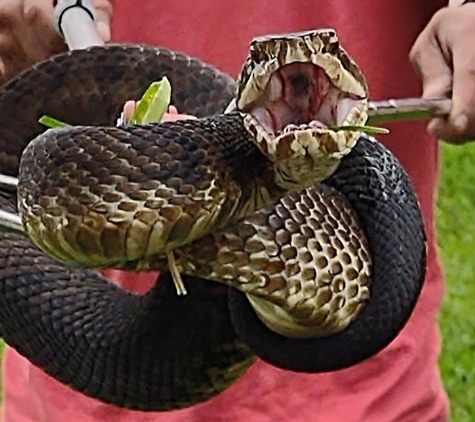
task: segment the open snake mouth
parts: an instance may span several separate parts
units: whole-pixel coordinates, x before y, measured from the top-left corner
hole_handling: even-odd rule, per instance
[[[325,130],[337,125],[351,124],[351,111],[360,106],[362,99],[351,93],[345,92],[338,88],[326,73],[324,69],[312,63],[295,62],[283,66],[272,73],[266,85],[259,96],[242,110],[252,115],[268,133],[277,136],[298,130],[316,129]]]
[[[299,33],[258,37],[251,42],[248,58],[238,79],[238,88],[235,100],[229,106],[225,112],[237,111],[243,114],[244,123],[252,138],[263,154],[273,161],[278,184],[287,189],[313,184],[328,177],[335,169],[342,157],[350,153],[361,133],[351,128],[342,130],[343,126],[361,126],[366,123],[368,90],[363,74],[357,65],[340,46],[335,30],[324,29]]]

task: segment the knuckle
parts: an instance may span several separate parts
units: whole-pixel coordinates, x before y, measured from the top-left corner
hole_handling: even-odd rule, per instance
[[[414,44],[409,53],[409,59],[412,64],[417,64],[419,60],[420,54],[420,49],[418,45],[419,44]]]
[[[52,3],[43,4],[34,4],[26,11],[25,16],[26,19],[31,26],[42,20],[50,19],[52,22],[53,11],[53,7]]]
[[[421,34],[421,35],[416,41],[410,50],[409,53],[408,57],[411,64],[416,67],[419,67],[421,61],[421,57],[423,56],[426,49],[425,46],[427,44],[425,34]]]
[[[434,13],[431,20],[433,24],[438,25],[442,21],[448,16],[452,14],[455,9],[455,8],[450,7],[446,7],[440,9]]]

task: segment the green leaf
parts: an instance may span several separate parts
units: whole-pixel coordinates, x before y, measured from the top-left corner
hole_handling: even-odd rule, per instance
[[[67,127],[71,127],[71,126],[67,124],[52,117],[45,115],[44,115],[39,119],[39,123],[44,125],[50,128]]]
[[[363,126],[355,125],[343,125],[341,126],[333,126],[329,127],[330,130],[337,131],[357,131],[366,133],[371,134],[388,134],[389,130],[385,128],[380,127],[361,125]]]
[[[167,110],[171,100],[171,85],[168,79],[165,77],[158,81],[151,84],[138,102],[129,122],[129,124],[141,124],[155,122],[159,122]]]

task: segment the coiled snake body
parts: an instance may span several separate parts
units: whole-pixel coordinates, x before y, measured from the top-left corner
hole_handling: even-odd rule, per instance
[[[0,331],[7,342],[55,378],[89,395],[120,406],[146,410],[167,410],[191,405],[210,398],[234,382],[252,363],[256,355],[281,368],[318,373],[350,366],[382,350],[397,334],[409,318],[421,288],[425,269],[425,237],[418,203],[407,175],[395,157],[377,141],[353,131],[333,131],[331,125],[362,124],[366,118],[366,84],[358,68],[341,48],[333,31],[324,30],[255,39],[237,87],[231,78],[192,58],[160,48],[111,45],[57,56],[19,75],[0,90],[0,163],[3,173],[19,176],[18,204],[28,235],[41,249],[34,247],[31,241],[8,232],[0,235]],[[148,84],[166,75],[171,81],[174,103],[181,112],[197,115],[198,120],[115,128],[114,123],[125,100],[139,97]],[[156,286],[144,296],[131,295],[107,282],[92,270],[73,269],[77,263],[97,268],[111,266],[133,269],[159,269],[163,272]],[[43,132],[36,120],[45,113],[74,125],[89,125]],[[189,295],[177,298],[168,266],[172,257],[183,276]],[[15,196],[6,192],[0,198],[2,206],[14,211]]]

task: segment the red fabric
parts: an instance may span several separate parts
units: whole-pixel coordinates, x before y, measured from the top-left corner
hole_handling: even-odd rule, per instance
[[[395,341],[378,355],[350,369],[323,375],[297,374],[276,369],[259,361],[236,383],[216,398],[192,408],[168,413],[144,413],[120,410],[85,397],[56,382],[9,349],[4,360],[4,397],[3,422],[123,421],[138,422],[250,421],[255,422],[279,421],[386,422],[440,422],[448,420],[448,405],[441,384],[437,367],[440,342],[436,318],[443,292],[443,282],[435,245],[433,213],[437,179],[438,154],[436,141],[426,134],[424,122],[391,125],[392,134],[381,138],[401,160],[413,179],[422,207],[429,239],[429,257],[426,283],[415,311],[408,324]],[[212,63],[235,76],[245,56],[249,40],[257,35],[330,26],[336,29],[344,46],[362,67],[368,79],[373,99],[418,95],[420,87],[407,59],[409,50],[417,35],[437,8],[444,5],[445,1],[409,0],[388,1],[352,0],[335,0],[211,1],[171,0],[135,2],[116,0],[113,38],[117,41],[129,41],[162,45],[189,53]],[[152,275],[135,276],[116,272],[113,276],[122,278],[130,289],[146,289],[150,284]]]

